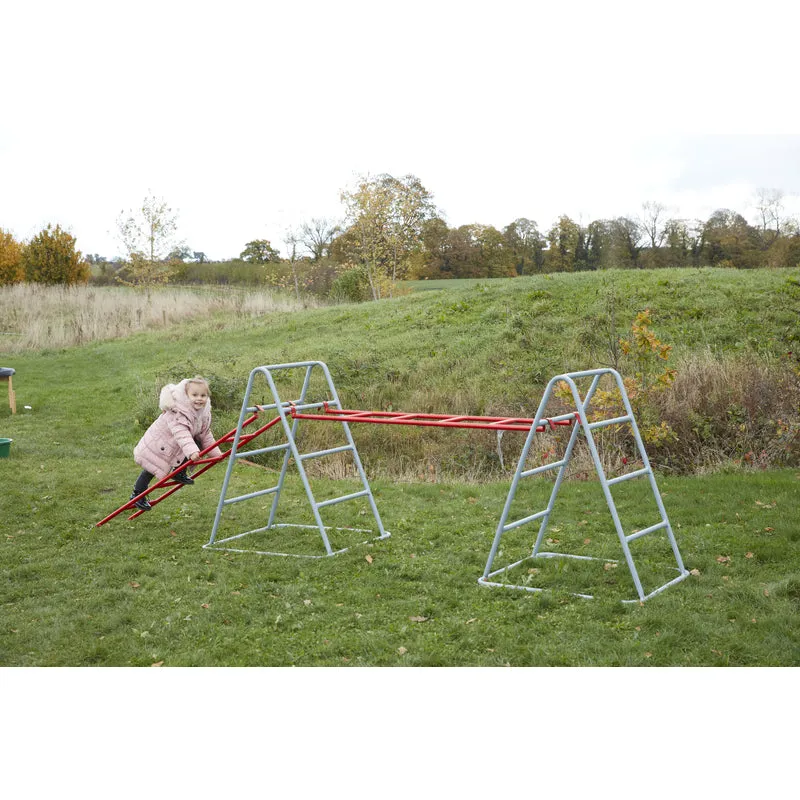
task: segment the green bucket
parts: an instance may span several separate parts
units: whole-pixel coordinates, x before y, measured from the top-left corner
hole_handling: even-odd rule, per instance
[[[10,453],[11,444],[13,440],[8,438],[0,438],[0,458],[9,458]]]

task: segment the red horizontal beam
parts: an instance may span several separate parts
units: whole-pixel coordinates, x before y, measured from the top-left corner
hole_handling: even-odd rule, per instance
[[[317,414],[308,414],[292,411],[293,418],[327,421],[362,422],[377,424],[387,424],[493,430],[502,430],[528,432],[533,424],[534,418],[520,418],[414,413],[379,411],[370,411],[326,408],[325,413]],[[554,421],[547,419],[544,424],[537,426],[537,432],[544,432],[548,427],[572,425],[574,419]]]

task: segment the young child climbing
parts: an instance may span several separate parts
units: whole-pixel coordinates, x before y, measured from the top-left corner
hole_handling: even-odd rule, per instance
[[[150,426],[134,449],[134,461],[143,468],[134,486],[130,500],[145,491],[154,477],[163,478],[185,463],[197,460],[200,451],[212,445],[215,440],[211,430],[210,387],[204,378],[196,376],[163,387],[160,394],[159,403],[162,413]],[[185,469],[172,477],[176,482],[186,485],[195,483]],[[142,510],[150,510],[151,505],[146,497],[142,497],[133,505]],[[216,447],[206,454],[209,458],[220,456],[222,452]]]

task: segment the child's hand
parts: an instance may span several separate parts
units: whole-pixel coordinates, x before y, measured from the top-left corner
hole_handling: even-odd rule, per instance
[[[200,455],[200,451],[198,451],[189,457],[191,461],[195,461],[199,459]]]

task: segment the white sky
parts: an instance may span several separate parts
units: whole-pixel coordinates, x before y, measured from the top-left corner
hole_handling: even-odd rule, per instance
[[[787,211],[800,214],[800,137],[795,13],[786,1],[560,2],[476,2],[319,0],[262,2],[28,0],[5,4],[0,15],[0,226],[26,240],[49,222],[70,229],[83,253],[119,254],[115,223],[121,211],[136,207],[151,190],[179,212],[179,233],[189,246],[217,259],[235,257],[251,239],[268,238],[280,250],[285,229],[314,217],[341,218],[339,195],[360,174],[415,174],[431,192],[450,226],[476,222],[502,227],[519,217],[533,218],[544,231],[564,212],[578,221],[640,213],[643,201],[660,201],[673,216],[705,218],[718,207],[729,207],[753,220],[752,200],[758,187],[783,189]]]

